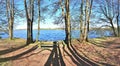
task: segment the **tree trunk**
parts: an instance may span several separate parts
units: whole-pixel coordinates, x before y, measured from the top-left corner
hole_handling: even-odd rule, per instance
[[[70,30],[69,31],[70,26],[68,26],[69,23],[68,22],[70,18],[69,16],[68,18],[69,13],[68,15],[69,11],[68,13],[69,9],[69,5],[67,5],[69,1],[65,0],[65,6],[66,14],[64,11],[64,7],[62,3],[64,1],[60,0],[60,4],[62,12],[62,16],[64,17],[65,23],[65,31],[66,37],[65,38],[65,42],[69,47],[70,42],[71,43]]]
[[[118,4],[117,9],[117,13],[118,11],[116,19],[117,21],[117,36],[120,37],[120,33],[119,22],[119,0],[118,1],[118,2],[117,6]]]
[[[31,42],[31,33],[30,22],[31,22],[28,18],[27,20],[27,44],[30,44]]]
[[[82,0],[80,8],[81,12],[80,17],[80,42],[84,41],[83,40],[83,16],[84,16],[83,12],[83,8],[84,0]]]
[[[119,21],[119,14],[117,17],[117,36],[120,37],[120,32]]]
[[[88,33],[87,31],[88,25],[87,27],[89,15],[88,8],[89,10],[89,0],[86,0],[86,4],[85,13],[85,20],[84,31],[84,35],[83,42],[86,42],[87,41],[87,37]]]
[[[87,34],[89,33],[90,27],[90,18],[92,10],[92,8],[93,0],[91,0],[89,6],[90,6],[88,11],[89,11],[88,19],[87,23],[88,21],[87,26]],[[87,36],[86,41],[88,41],[88,34]]]
[[[33,21],[34,17],[33,19],[34,15],[34,0],[30,0],[29,2],[29,6],[27,6],[26,0],[24,0],[24,5],[26,13],[27,25],[27,42],[25,43],[29,44],[33,42]],[[27,8],[30,7],[29,9]]]
[[[9,24],[10,28],[9,26],[9,39],[12,40],[13,38],[13,22],[15,22],[11,19],[10,18]]]
[[[40,31],[40,0],[38,0],[38,31],[36,41],[40,40],[39,39]]]
[[[65,8],[66,12],[65,17],[65,24],[66,28],[65,26],[66,30],[66,39],[65,40],[68,46],[71,44],[71,29],[70,16],[69,11],[70,13],[69,4],[69,0],[65,0]]]
[[[115,28],[113,24],[112,19],[109,19],[111,26],[111,27],[113,31],[114,36],[117,36]]]
[[[89,7],[90,6],[89,14],[88,23],[87,27],[88,25],[87,31],[89,32],[90,27],[89,26],[90,22],[90,18],[92,10],[93,0],[91,0]]]
[[[27,44],[29,44],[33,42],[33,24],[30,19],[28,19],[27,26]]]
[[[10,3],[10,0],[6,0],[6,7],[7,13],[6,12],[7,16],[7,17],[9,24],[8,22],[9,26],[9,39],[12,40],[13,38],[13,30],[14,18],[14,0],[12,0]]]

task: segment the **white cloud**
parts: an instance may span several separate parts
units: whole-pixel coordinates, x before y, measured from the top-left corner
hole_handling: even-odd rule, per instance
[[[40,23],[40,28],[60,28],[60,26],[56,25],[55,25],[52,23]],[[27,29],[27,23],[22,23],[18,25],[14,28],[17,29]],[[34,26],[33,24],[33,29],[37,29],[37,24],[35,24]]]

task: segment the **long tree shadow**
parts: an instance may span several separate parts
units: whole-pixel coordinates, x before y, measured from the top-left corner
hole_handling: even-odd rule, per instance
[[[110,47],[111,45],[117,45],[117,46],[120,46],[120,42],[118,42],[119,41],[119,39],[110,40],[110,39],[109,40],[106,40],[106,39],[103,40],[103,39],[102,40],[96,41],[95,40],[89,40],[89,42],[99,47],[107,48]],[[119,48],[119,47],[114,47],[114,48]],[[104,40],[106,40],[105,42]],[[110,40],[110,41],[109,40]]]
[[[106,46],[107,47],[109,47],[113,45],[115,46],[112,48],[116,49],[120,48],[120,42],[117,42],[120,40],[113,40],[111,41],[107,41],[105,42]]]
[[[11,48],[4,50],[0,51],[0,55],[3,55],[17,50],[25,47],[29,45],[25,44],[23,45],[18,47],[12,48]]]
[[[52,50],[50,55],[44,66],[52,66],[50,65],[55,66],[66,66],[63,60],[60,48],[58,44],[56,43],[58,42],[53,42],[53,50]]]
[[[15,56],[3,58],[0,58],[0,62],[10,61],[11,60],[15,60],[19,58],[20,57],[21,57],[26,54],[38,48],[37,44],[36,46],[34,46],[26,51]]]
[[[80,66],[99,66],[99,65],[92,61],[80,55],[72,45],[72,44],[69,46],[67,46],[68,49],[73,56],[77,61],[78,63],[75,65]]]
[[[77,61],[73,58],[75,57],[72,57],[72,55],[64,49],[63,48],[64,51],[71,59],[77,66],[81,66],[81,64]]]
[[[71,43],[70,47],[68,46],[69,51],[70,51],[75,58],[79,61],[80,64],[81,62],[81,66],[100,66],[97,64],[99,64],[102,65],[100,64],[107,66],[113,66],[113,65],[105,63],[101,63],[90,60],[80,55],[76,50],[72,44]],[[80,66],[79,64],[78,66]]]
[[[103,45],[103,42],[99,43],[95,41],[88,41],[91,43],[99,47],[107,48],[105,47],[107,46]]]

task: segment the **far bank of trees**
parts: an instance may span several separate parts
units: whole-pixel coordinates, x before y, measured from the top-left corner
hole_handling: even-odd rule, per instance
[[[8,32],[10,40],[14,39],[13,38],[13,32],[15,20],[16,16],[15,17],[15,12],[18,11],[15,7],[20,7],[22,6],[24,8],[22,13],[25,15],[20,19],[24,19],[24,17],[26,17],[27,25],[27,42],[25,43],[29,44],[33,42],[33,21],[34,23],[37,19],[38,29],[38,31],[36,40],[37,42],[40,34],[40,23],[43,18],[42,16],[41,18],[41,14],[45,14],[44,20],[46,17],[50,17],[55,20],[54,24],[60,24],[64,25],[66,35],[65,40],[65,42],[69,45],[71,42],[71,31],[73,27],[73,25],[75,25],[74,28],[75,27],[79,27],[80,31],[80,36],[79,40],[82,42],[84,42],[88,41],[88,34],[90,30],[90,28],[94,28],[93,25],[93,21],[94,23],[94,24],[98,25],[99,22],[99,26],[96,26],[97,27],[110,27],[112,31],[114,36],[119,37],[120,35],[120,27],[119,29],[120,23],[120,15],[119,17],[120,9],[120,0],[53,0],[21,0],[23,4],[20,3],[20,5],[15,5],[17,1],[18,0],[4,0],[6,1],[0,0],[0,6],[1,10],[0,11],[0,24],[5,24],[9,25],[8,26]],[[0,25],[0,28],[4,29],[3,28],[3,27],[5,27]],[[6,18],[2,18],[1,16],[3,16]],[[76,23],[79,25],[76,25],[74,24]],[[47,3],[44,3],[45,2]],[[1,13],[2,12],[4,13]]]

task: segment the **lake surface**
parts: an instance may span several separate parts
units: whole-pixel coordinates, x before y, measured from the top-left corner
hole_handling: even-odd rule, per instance
[[[40,30],[40,36],[39,40],[46,41],[51,41],[64,40],[65,38],[65,31],[63,30]],[[93,38],[105,36],[111,36],[111,32],[109,31],[90,31],[89,34],[88,38],[89,36],[89,38]],[[14,37],[18,38],[22,38],[26,39],[27,37],[27,31],[25,30],[14,30]],[[79,38],[80,34],[79,30],[72,30],[72,38]],[[33,30],[33,38],[35,41],[37,34],[37,30]],[[8,35],[6,34],[2,34],[4,35],[0,35],[2,38],[8,38]]]

